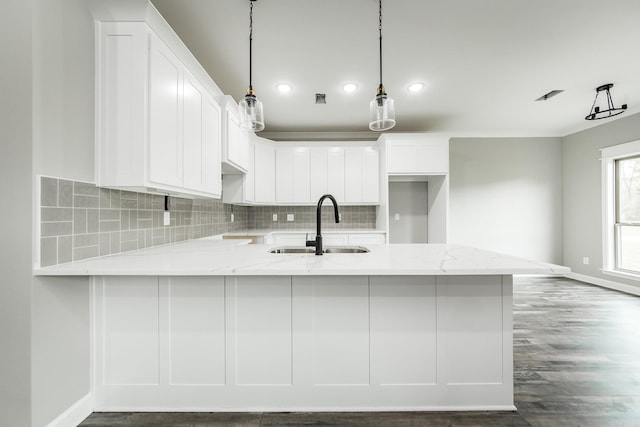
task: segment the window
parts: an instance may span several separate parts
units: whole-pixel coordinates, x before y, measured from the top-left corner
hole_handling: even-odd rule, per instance
[[[615,160],[615,190],[616,196],[615,213],[616,217],[615,228],[615,265],[617,269],[640,273],[640,156]]]
[[[640,280],[640,141],[632,142],[602,149],[603,238],[603,272],[633,279]]]

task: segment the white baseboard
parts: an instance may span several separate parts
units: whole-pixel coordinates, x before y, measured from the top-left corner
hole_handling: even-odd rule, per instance
[[[608,280],[585,275],[580,274],[571,272],[567,274],[566,273],[565,277],[611,289],[635,295],[640,297],[640,287],[624,284]]]
[[[76,426],[79,424],[93,412],[93,401],[91,393],[89,393],[71,406],[47,425],[47,427],[65,427]]]

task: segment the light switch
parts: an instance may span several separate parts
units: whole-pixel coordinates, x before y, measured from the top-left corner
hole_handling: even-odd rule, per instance
[[[294,221],[294,214],[287,214],[287,221]]]
[[[394,217],[395,221],[399,221],[400,219],[400,215],[399,213],[395,213]]]

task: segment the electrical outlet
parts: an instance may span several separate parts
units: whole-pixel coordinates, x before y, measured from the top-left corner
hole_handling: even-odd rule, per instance
[[[400,214],[398,213],[397,212],[394,216],[394,220],[397,221],[401,220],[400,219]]]
[[[231,213],[230,217],[230,221],[233,222],[234,222],[234,213]]]
[[[590,257],[583,257],[583,263],[584,265],[588,265],[590,261],[589,258]]]
[[[169,226],[170,224],[170,212],[168,211],[164,211],[163,221],[163,225],[165,226]]]
[[[294,214],[287,214],[287,221],[292,222],[290,221],[294,221]]]
[[[272,220],[275,222],[279,221],[278,220],[278,216],[275,212],[273,215],[272,213]]]
[[[338,213],[338,218],[341,223],[342,220],[342,213]]]

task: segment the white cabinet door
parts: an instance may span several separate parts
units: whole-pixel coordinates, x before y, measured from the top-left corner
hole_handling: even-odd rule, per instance
[[[285,203],[292,202],[293,198],[293,185],[292,181],[293,175],[293,151],[289,148],[278,148],[276,151],[276,203]]]
[[[338,202],[345,202],[345,149],[340,147],[330,147],[327,152],[327,193],[333,195]]]
[[[234,174],[225,174],[222,181],[223,188],[222,197],[224,203],[233,204],[251,204],[255,202],[255,149],[253,141],[249,139],[248,150],[248,168],[245,174],[236,173]]]
[[[224,124],[223,139],[222,160],[229,171],[245,173],[250,166],[249,161],[249,132],[239,126],[239,114],[237,106],[231,97],[227,97],[224,109]]]
[[[254,143],[254,149],[255,157],[254,161],[255,185],[255,196],[254,198],[257,203],[275,203],[275,149],[271,143],[260,141],[257,137]]]
[[[202,187],[203,191],[219,198],[221,194],[221,109],[215,101],[210,95],[206,94],[203,100],[203,146],[202,153],[203,185]]]
[[[349,244],[352,245],[365,245],[363,246],[374,244],[384,244],[386,240],[385,234],[381,233],[354,233],[349,235]]]
[[[309,174],[310,172],[310,202],[317,202],[321,196],[328,193],[328,149],[324,147],[313,147],[309,149],[310,157]]]
[[[345,148],[345,177],[344,181],[345,189],[345,202],[361,202],[363,199],[363,157],[361,148]]]
[[[349,241],[349,237],[347,234],[331,233],[323,233],[323,245],[325,248],[329,246],[342,246],[347,245]]]
[[[199,190],[203,190],[205,181],[204,176],[203,160],[204,154],[203,115],[204,91],[196,80],[190,75],[186,73],[183,83],[183,153],[184,175],[184,187]]]
[[[378,151],[372,148],[364,148],[362,152],[363,159],[362,163],[363,167],[362,172],[362,180],[363,184],[362,191],[362,202],[378,203],[380,199],[379,192],[379,155]]]
[[[271,233],[273,245],[282,246],[304,246],[306,242],[307,234],[305,233],[279,233],[275,232]],[[313,239],[311,235],[309,235],[309,239]]]
[[[153,182],[175,186],[182,186],[182,143],[180,123],[182,113],[181,109],[182,79],[183,66],[167,46],[155,36],[151,37],[150,61],[149,110],[149,180]]]
[[[310,200],[310,150],[306,147],[281,147],[276,150],[276,202],[280,204],[293,203],[308,203]]]
[[[293,202],[298,203],[305,203],[310,201],[310,153],[309,148],[303,147],[298,147],[293,150],[293,175],[292,179],[293,187]]]
[[[379,157],[378,153],[375,149],[367,147],[354,147],[345,149],[345,203],[379,203]]]
[[[246,202],[255,202],[255,181],[256,177],[255,164],[255,145],[252,140],[248,140],[248,160],[247,164],[248,168],[243,180],[244,200]]]
[[[415,136],[419,140],[413,141],[399,141],[387,140],[387,153],[388,163],[387,168],[389,174],[437,174],[448,173],[449,167],[449,146],[448,137],[436,136],[429,138],[425,136]]]

